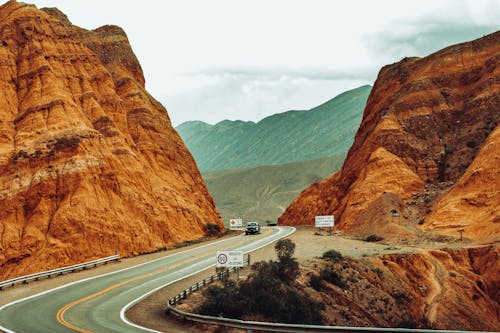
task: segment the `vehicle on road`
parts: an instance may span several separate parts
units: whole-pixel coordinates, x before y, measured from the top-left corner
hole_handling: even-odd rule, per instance
[[[260,226],[258,222],[248,222],[246,225],[245,229],[245,233],[246,235],[251,234],[260,233],[261,231],[261,230]]]

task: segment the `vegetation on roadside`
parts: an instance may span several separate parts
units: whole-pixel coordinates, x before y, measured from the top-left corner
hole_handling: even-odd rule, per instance
[[[238,283],[229,280],[224,282],[223,286],[211,286],[204,293],[206,300],[198,307],[197,312],[205,315],[239,318],[259,316],[271,321],[289,323],[322,324],[323,320],[321,312],[324,308],[323,304],[312,299],[305,293],[295,281],[299,274],[299,264],[293,256],[296,245],[289,239],[284,239],[277,242],[275,248],[278,259],[277,261],[270,260],[257,262],[252,265],[252,272],[247,279]]]
[[[332,249],[323,253],[322,258],[333,262],[340,262],[344,260],[344,259],[343,255],[339,252],[333,249]]]
[[[383,237],[373,234],[371,235],[370,235],[364,239],[364,241],[369,242],[378,242],[384,239]]]

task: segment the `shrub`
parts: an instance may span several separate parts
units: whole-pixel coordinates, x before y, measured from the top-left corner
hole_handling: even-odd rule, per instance
[[[276,253],[278,257],[278,259],[284,258],[285,257],[290,258],[293,256],[295,248],[295,243],[289,239],[281,239],[276,243],[275,248]]]
[[[311,276],[310,281],[310,286],[315,289],[315,290],[320,291],[325,289],[325,285],[323,281],[319,275],[314,274],[314,275]]]
[[[278,262],[278,276],[282,282],[290,282],[296,279],[298,276],[300,272],[300,268],[298,263],[295,258],[282,257]]]
[[[343,289],[347,289],[347,285],[345,281],[340,274],[339,274],[335,271],[334,271],[330,268],[325,268],[327,269],[323,269],[320,273],[320,277],[324,280],[333,284]]]
[[[205,292],[206,301],[198,307],[198,312],[205,315],[216,316],[224,315],[233,318],[241,318],[242,313],[241,311],[242,307],[238,296],[237,298],[238,288],[234,281],[229,280],[224,283],[223,287],[219,286],[210,286]]]
[[[322,258],[328,260],[335,262],[340,262],[344,260],[344,258],[341,253],[337,251],[332,249],[333,250],[329,250],[323,253]]]
[[[298,276],[299,272],[299,265],[295,258],[292,257],[294,253],[295,247],[295,243],[289,239],[282,239],[277,242],[275,246],[275,250],[278,257],[277,269],[275,271],[280,280],[284,282],[290,282],[294,280]]]
[[[383,237],[378,236],[374,234],[373,234],[369,236],[364,240],[367,242],[377,242],[383,240]]]
[[[205,225],[205,229],[206,235],[211,236],[217,236],[221,234],[221,230],[219,225],[214,223],[208,223]]]
[[[289,323],[323,324],[323,319],[320,311],[324,309],[324,304],[311,299],[308,295],[293,286],[292,282],[299,273],[299,265],[292,256],[296,245],[291,240],[283,240],[276,244],[276,252],[280,261],[262,261],[254,263],[251,268],[252,272],[246,280],[242,281],[238,285],[231,281],[225,282],[223,287],[210,287],[205,293],[206,301],[197,309],[200,314],[215,316],[223,316],[233,318],[240,318],[246,315],[260,315],[273,321]]]
[[[469,141],[466,143],[467,147],[472,148],[476,147],[477,143],[474,141]]]

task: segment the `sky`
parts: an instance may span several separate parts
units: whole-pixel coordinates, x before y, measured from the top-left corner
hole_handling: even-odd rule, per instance
[[[66,14],[72,23],[83,28],[92,29],[108,24],[118,25],[124,29],[144,72],[147,90],[166,107],[174,127],[188,120],[200,120],[213,124],[226,119],[235,120],[258,121],[272,114],[293,110],[309,109],[322,103],[345,91],[366,84],[373,84],[381,67],[398,61],[407,56],[425,56],[449,45],[475,39],[500,29],[500,0],[269,0],[73,0],[25,0],[40,7],[57,7]]]

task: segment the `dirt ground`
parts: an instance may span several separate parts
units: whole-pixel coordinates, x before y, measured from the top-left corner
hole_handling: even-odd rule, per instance
[[[430,248],[453,247],[461,247],[465,244],[454,241],[446,242],[441,240],[423,239],[418,244],[408,245],[390,244],[383,241],[376,243],[367,242],[336,233],[331,234],[326,230],[321,231],[321,235],[317,234],[316,227],[297,227],[297,231],[289,237],[296,245],[295,256],[301,265],[307,265],[328,250],[334,249],[340,252],[345,256],[358,257],[366,257],[397,253],[416,253]],[[171,333],[191,332],[196,333],[212,332],[212,328],[205,325],[197,325],[179,321],[165,314],[165,305],[168,299],[176,295],[183,290],[214,273],[214,269],[212,268],[158,291],[133,307],[127,313],[127,317],[132,321],[140,325],[164,332]],[[252,253],[251,258],[252,262],[263,260],[275,259],[274,243]],[[240,275],[243,279],[249,272],[249,268],[244,268]]]

